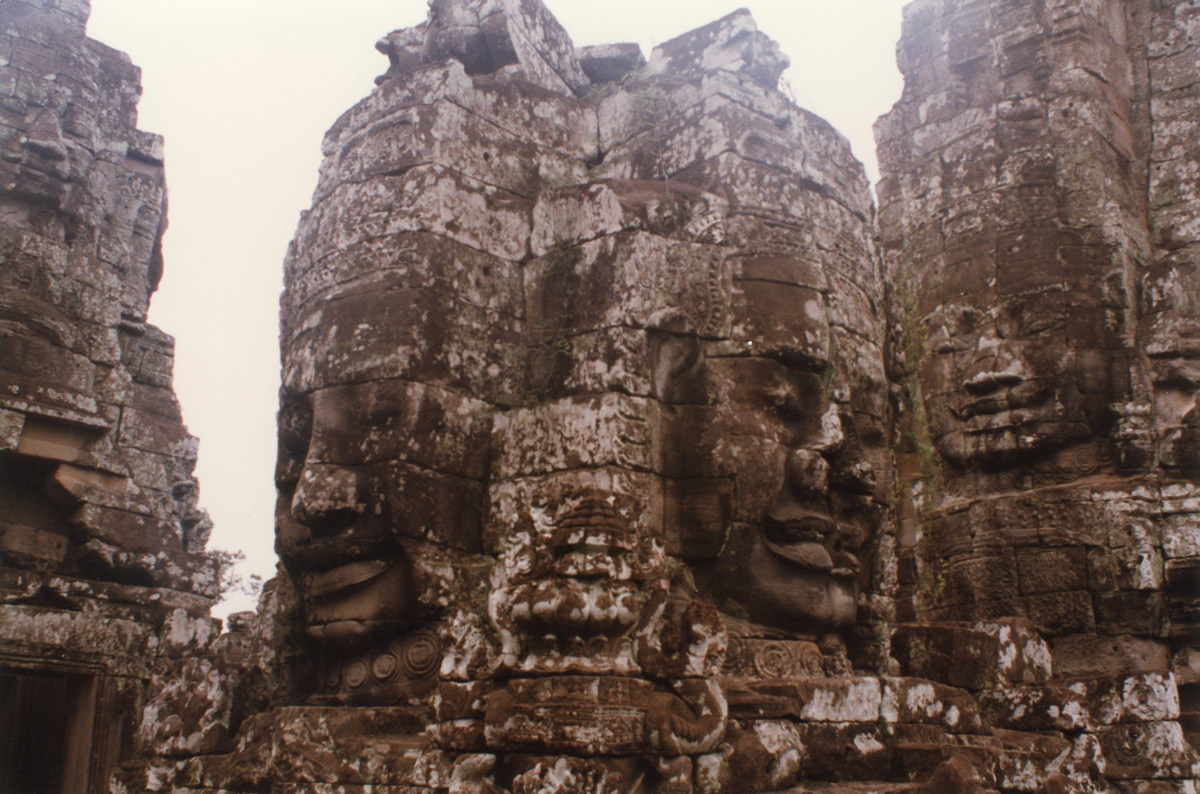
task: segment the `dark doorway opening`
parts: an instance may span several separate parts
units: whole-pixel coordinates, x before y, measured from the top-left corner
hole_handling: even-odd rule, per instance
[[[73,794],[86,791],[95,708],[96,679],[90,676],[53,674],[0,668],[0,794]]]

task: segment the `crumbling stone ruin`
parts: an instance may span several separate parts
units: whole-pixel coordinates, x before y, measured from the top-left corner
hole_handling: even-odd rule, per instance
[[[390,65],[375,89],[329,130],[318,187],[285,261],[276,540],[283,567],[255,615],[239,614],[218,638],[206,616],[213,589],[190,465],[194,452],[169,392],[169,342],[141,320],[157,273],[164,193],[153,139],[132,129],[137,71],[83,34],[86,2],[0,0],[14,77],[5,115],[6,258],[26,265],[4,331],[6,402],[8,488],[1,573],[4,686],[22,693],[51,678],[58,694],[18,698],[30,748],[66,747],[62,791],[393,794],[748,794],[752,792],[1079,792],[1187,794],[1200,783],[1197,424],[1200,4],[1175,0],[918,0],[907,7],[899,57],[905,94],[877,126],[881,167],[878,214],[861,167],[838,132],[779,92],[786,58],[742,10],[643,53],[631,44],[579,48],[538,0],[431,0],[428,21],[378,42]],[[54,739],[35,716],[49,705],[71,715]],[[113,724],[120,713],[121,740],[79,726]],[[103,760],[79,775],[89,739]],[[156,366],[135,366],[150,338]]]
[[[161,138],[136,128],[139,73],[126,56],[84,36],[87,0],[32,2],[0,1],[0,703],[4,726],[0,760],[0,790],[7,792],[105,791],[116,765],[134,758],[146,684],[157,663],[205,648],[220,630],[208,614],[217,594],[217,569],[203,550],[211,523],[198,506],[194,467],[197,444],[183,426],[172,388],[173,340],[145,321],[148,302],[162,271],[161,238],[167,222]]]
[[[985,711],[996,728],[1041,727],[1095,733],[1112,778],[1150,774],[1157,748],[1187,749],[1170,707],[1138,727],[1104,728],[1063,719],[1070,688],[1102,676],[1128,687],[1160,689],[1169,670],[1181,697],[1183,726],[1196,742],[1200,704],[1197,550],[1196,342],[1197,188],[1198,9],[1194,3],[913,4],[907,14],[898,58],[907,80],[904,98],[877,124],[882,171],[879,230],[905,349],[909,439],[898,456],[913,486],[899,513],[897,619],[930,624],[1021,616],[1046,640],[1053,656],[1053,681],[986,696]],[[931,629],[922,624],[893,634],[893,654],[924,672]],[[1046,722],[1051,702],[1060,712]]]

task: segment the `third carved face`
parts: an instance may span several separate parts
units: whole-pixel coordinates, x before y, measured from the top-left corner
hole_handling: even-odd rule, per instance
[[[921,364],[920,379],[933,442],[944,459],[956,466],[1010,467],[1022,462],[1034,462],[1072,444],[1088,439],[1107,426],[1110,405],[1129,395],[1129,375],[1119,340],[1123,312],[1103,306],[1094,295],[1090,306],[1068,306],[1080,297],[1057,287],[1019,295],[968,297],[939,305],[927,318],[926,356]]]

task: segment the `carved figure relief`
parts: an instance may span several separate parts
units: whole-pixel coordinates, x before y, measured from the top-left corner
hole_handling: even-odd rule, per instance
[[[860,168],[818,121],[786,101],[775,86],[786,61],[742,12],[662,46],[647,65],[631,57],[616,77],[587,88],[540,71],[545,62],[567,62],[559,77],[595,66],[562,46],[564,35],[542,8],[467,3],[434,8],[428,23],[380,42],[393,64],[374,95],[343,116],[326,141],[331,157],[288,259],[277,546],[299,593],[303,634],[325,661],[309,702],[432,703],[422,682],[373,681],[376,666],[399,669],[390,650],[436,630],[443,654],[433,737],[442,749],[514,758],[487,773],[500,785],[519,787],[558,768],[514,760],[522,753],[601,757],[609,785],[632,792],[639,778],[690,791],[698,755],[715,751],[726,730],[727,705],[718,680],[732,626],[748,664],[787,678],[791,669],[767,643],[801,654],[805,673],[845,672],[860,594],[873,587],[871,560],[888,492],[880,276],[871,244],[869,202]],[[814,134],[835,154],[827,172],[800,164],[792,149]],[[710,104],[733,149],[698,134],[697,97]],[[552,93],[513,92],[510,78],[488,77],[503,65]],[[508,60],[478,42],[515,41],[533,31]],[[849,186],[842,204],[802,180]],[[531,122],[534,104],[548,101],[560,120]],[[469,36],[446,20],[492,19]],[[451,145],[444,126],[451,120],[472,146]],[[551,54],[536,63],[522,49],[531,43]],[[453,225],[433,207],[456,207]]]
[[[908,144],[922,126],[913,112],[924,96],[921,82],[934,62],[901,55],[909,86],[902,101],[878,123],[882,160],[881,209],[890,271],[900,284],[912,397],[921,401],[908,430],[925,451],[925,481],[905,543],[917,559],[908,583],[915,613],[945,620],[1024,616],[1060,644],[1102,647],[1104,634],[1133,634],[1154,646],[1167,638],[1161,538],[1158,534],[1161,478],[1153,426],[1173,423],[1150,405],[1164,365],[1138,343],[1138,282],[1153,258],[1152,230],[1142,210],[1149,198],[1130,165],[1151,156],[1140,140],[1158,123],[1129,76],[1145,65],[1145,9],[1112,8],[1114,16],[1088,15],[1080,30],[1109,49],[1080,56],[1026,9],[979,29],[976,35],[1001,38],[1016,25],[1028,23],[1041,30],[1028,51],[1009,60],[981,57],[946,79],[967,103],[940,115],[934,126],[956,119],[970,128],[969,155],[946,171],[942,153],[922,152]],[[948,7],[932,10],[928,24],[946,32],[966,19]],[[945,66],[965,57],[953,33],[934,59]],[[1018,89],[1015,74],[1045,74],[1037,97]],[[1064,76],[1087,60],[1090,78],[1074,82]],[[1082,122],[1077,109],[1085,105],[1102,127]]]

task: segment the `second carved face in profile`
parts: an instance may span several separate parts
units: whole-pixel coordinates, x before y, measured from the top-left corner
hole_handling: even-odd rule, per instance
[[[863,554],[870,552],[882,513],[876,498],[877,478],[867,447],[885,440],[875,427],[868,434],[860,425],[872,422],[857,411],[852,386],[866,382],[883,370],[877,347],[851,347],[844,332],[831,326],[827,299],[816,291],[776,284],[743,284],[736,305],[745,319],[735,322],[736,344],[704,343],[675,399],[681,403],[668,408],[672,462],[668,467],[668,523],[677,522],[682,556],[694,561],[699,590],[751,634],[805,637],[844,636],[856,622],[859,594],[868,570]]]

